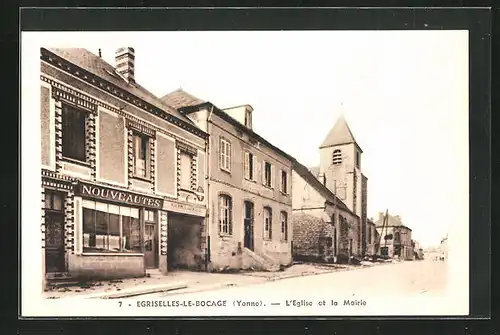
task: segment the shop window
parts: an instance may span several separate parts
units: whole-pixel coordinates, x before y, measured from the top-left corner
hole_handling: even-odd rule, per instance
[[[63,157],[83,162],[86,162],[86,150],[85,146],[86,138],[85,134],[86,112],[82,110],[66,104],[62,104],[62,151]]]
[[[288,218],[287,212],[281,212],[281,240],[284,241],[288,241],[288,221],[287,216]]]
[[[333,153],[332,162],[333,165],[338,165],[342,163],[342,154],[340,149],[335,149]]]
[[[134,163],[134,176],[142,178],[148,178],[150,173],[149,168],[149,148],[150,146],[149,141],[149,137],[145,135],[137,133],[134,133],[133,137]]]
[[[272,240],[272,209],[269,207],[264,207],[264,239]]]
[[[228,195],[222,194],[219,198],[219,233],[225,234],[232,235],[232,198]]]
[[[219,163],[221,169],[226,171],[229,172],[231,171],[231,144],[228,140],[224,138],[220,138],[219,149]]]
[[[83,209],[83,252],[141,252],[141,246],[139,213],[138,209],[84,200]]]

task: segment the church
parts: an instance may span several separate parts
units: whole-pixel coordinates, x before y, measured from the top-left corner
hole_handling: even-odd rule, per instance
[[[294,193],[292,202],[293,250],[294,259],[301,260],[315,260],[331,262],[342,262],[351,256],[364,257],[370,254],[367,246],[376,234],[373,225],[367,225],[367,177],[362,173],[361,158],[363,152],[350,129],[344,116],[341,115],[319,148],[320,156],[320,165],[316,167],[306,167],[295,161],[292,180]]]

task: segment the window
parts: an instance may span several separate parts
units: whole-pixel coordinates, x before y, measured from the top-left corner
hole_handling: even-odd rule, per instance
[[[249,128],[251,128],[252,127],[251,122],[251,116],[250,111],[246,111],[245,114],[245,126]]]
[[[341,150],[337,149],[333,151],[333,162],[332,160],[333,165],[338,165],[342,163],[342,157]]]
[[[288,192],[288,190],[287,185],[288,187],[287,178],[287,172],[285,171],[281,171],[281,192],[285,194],[289,193]]]
[[[264,162],[264,185],[268,187],[272,187],[272,169],[273,171],[272,165],[268,162]]]
[[[394,235],[394,243],[400,243],[401,241],[400,237],[400,233],[398,232],[397,231]]]
[[[62,153],[64,157],[84,162],[86,161],[85,134],[85,130],[86,112],[63,103],[62,110]]]
[[[225,234],[232,235],[232,200],[230,196],[226,195],[220,195],[219,200],[219,229],[220,233]]]
[[[288,227],[287,212],[281,212],[281,240],[284,241],[288,241]]]
[[[334,213],[331,217],[331,225],[335,226],[335,221],[336,217]]]
[[[251,153],[246,152],[245,154],[244,169],[244,174],[246,179],[251,180],[255,180],[254,177],[254,155]]]
[[[372,234],[371,234],[372,232],[371,227],[368,227],[367,230],[367,238],[368,244],[371,244],[372,242]]]
[[[180,184],[182,189],[189,190],[192,188],[191,178],[192,168],[192,155],[186,152],[182,151],[181,150],[180,161],[180,167],[181,177]]]
[[[134,134],[133,139],[134,147],[134,175],[138,177],[145,178],[149,178],[149,137],[141,134]]]
[[[264,207],[264,239],[272,240],[272,209],[268,207]]]
[[[355,164],[356,162],[356,167],[360,168],[360,164],[361,156],[359,151],[356,151],[356,159]]]
[[[141,234],[139,216],[139,210],[134,208],[120,206],[84,200],[83,209],[83,252],[141,252]]]
[[[223,138],[220,138],[219,153],[220,151],[220,168],[229,172],[231,171],[231,143],[227,140]]]

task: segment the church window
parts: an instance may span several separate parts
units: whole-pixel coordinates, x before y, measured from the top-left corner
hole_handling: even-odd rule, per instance
[[[342,159],[341,150],[337,149],[333,151],[333,165],[338,165],[342,163]]]

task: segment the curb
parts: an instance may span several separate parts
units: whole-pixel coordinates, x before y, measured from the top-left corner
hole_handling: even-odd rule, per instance
[[[124,298],[153,293],[164,292],[186,288],[188,286],[184,283],[175,283],[177,284],[161,285],[156,285],[148,287],[144,287],[131,289],[116,292],[111,292],[99,293],[88,295],[80,296],[84,298],[97,299],[111,299]]]

